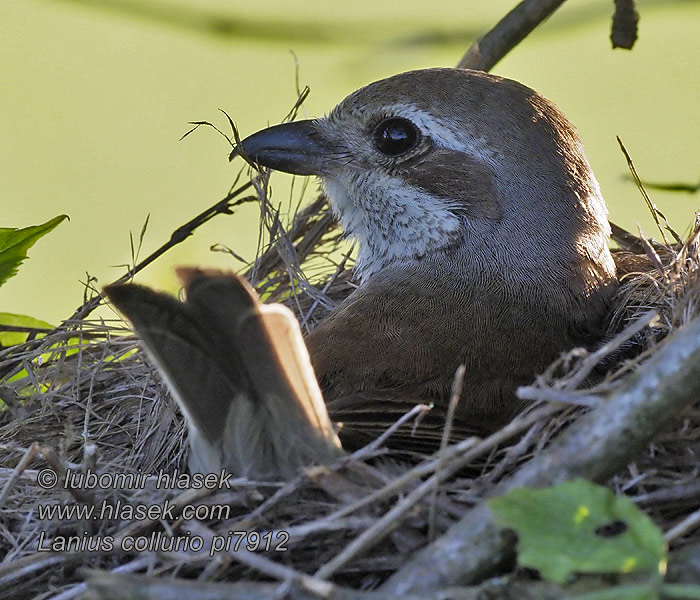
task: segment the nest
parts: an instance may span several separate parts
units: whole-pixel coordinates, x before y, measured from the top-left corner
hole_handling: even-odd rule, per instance
[[[442,534],[505,479],[529,463],[596,398],[613,393],[663,345],[663,340],[700,313],[699,222],[683,243],[653,244],[637,237],[615,252],[623,283],[609,319],[607,343],[594,354],[576,350],[562,357],[521,394],[534,402],[532,408],[486,440],[466,440],[406,466],[378,441],[333,465],[309,469],[287,483],[233,480],[229,489],[164,488],[160,474],[185,473],[187,447],[184,423],[157,371],[145,360],[139,342],[122,322],[74,318],[48,334],[0,351],[0,392],[5,405],[0,420],[0,598],[98,598],[145,597],[281,597],[301,581],[306,597],[330,595],[330,589],[372,590],[398,570],[416,550]],[[353,289],[349,259],[325,199],[321,197],[286,218],[269,202],[265,176],[252,180],[261,209],[261,254],[246,272],[266,302],[283,302],[295,311],[303,327],[311,327]],[[698,458],[700,451],[700,410],[690,407],[632,463],[609,479],[609,485],[633,498],[665,531],[682,520],[699,505]],[[145,516],[116,511],[115,506],[167,506],[173,511]],[[225,545],[217,553],[199,551],[190,543],[195,537]],[[99,485],[70,478],[87,470],[108,476]],[[677,546],[700,540],[700,532],[689,530],[672,541]],[[205,587],[203,582],[232,581],[219,595]],[[90,514],[45,512],[60,508],[82,507],[96,511]],[[184,506],[198,507],[197,518],[185,519]],[[116,474],[130,477],[120,487],[113,485]],[[130,573],[148,574],[147,580],[130,579]],[[45,481],[46,473],[55,473],[58,484]]]

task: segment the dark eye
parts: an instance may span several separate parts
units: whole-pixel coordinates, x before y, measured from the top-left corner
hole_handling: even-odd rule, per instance
[[[374,142],[377,149],[384,154],[388,156],[397,156],[405,153],[414,148],[420,140],[420,133],[416,126],[407,119],[392,117],[381,121],[376,127],[374,131]]]

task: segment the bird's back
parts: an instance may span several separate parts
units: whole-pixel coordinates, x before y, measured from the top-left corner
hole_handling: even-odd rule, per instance
[[[513,417],[523,405],[515,396],[516,387],[528,384],[562,352],[577,346],[591,346],[602,333],[601,325],[615,287],[612,281],[591,293],[549,287],[544,279],[517,286],[506,280],[496,267],[489,273],[474,273],[466,264],[463,269],[453,261],[471,261],[457,252],[452,256],[454,270],[438,270],[431,261],[422,261],[409,268],[395,268],[361,286],[309,334],[306,343],[332,419],[344,424],[340,434],[345,445],[351,437],[367,438],[362,432],[379,433],[417,403],[434,403],[430,418],[425,419],[422,435],[438,438],[457,367],[466,365],[462,394],[455,416],[455,437],[493,431]]]

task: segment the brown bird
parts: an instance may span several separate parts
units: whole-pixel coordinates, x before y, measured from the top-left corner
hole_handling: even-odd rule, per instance
[[[352,445],[386,427],[415,402],[434,402],[434,420],[423,428],[441,427],[441,408],[445,408],[456,368],[465,364],[464,392],[457,409],[454,429],[462,435],[496,429],[522,408],[514,393],[518,386],[529,382],[563,351],[595,342],[618,282],[607,243],[610,232],[605,204],[575,129],[552,103],[520,83],[476,71],[452,69],[429,69],[404,73],[370,84],[347,97],[327,117],[273,126],[244,139],[232,155],[240,154],[253,163],[300,175],[318,175],[343,230],[360,242],[354,271],[360,285],[305,340],[332,419],[343,423],[340,436]]]

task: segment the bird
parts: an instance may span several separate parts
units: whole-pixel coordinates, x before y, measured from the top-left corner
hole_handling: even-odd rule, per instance
[[[523,408],[514,391],[529,382],[563,352],[578,346],[592,347],[601,336],[603,322],[619,284],[608,244],[610,233],[606,205],[575,128],[555,105],[527,86],[503,77],[467,69],[433,68],[405,72],[372,83],[350,94],[324,117],[274,125],[244,138],[231,152],[255,166],[317,178],[344,233],[359,244],[354,271],[358,287],[304,338],[330,421],[343,424],[338,431],[343,447],[353,447],[371,439],[417,402],[433,406],[419,439],[405,431],[393,437],[408,446],[440,437],[456,370],[464,365],[463,391],[456,409],[452,431],[459,436],[496,431]]]

